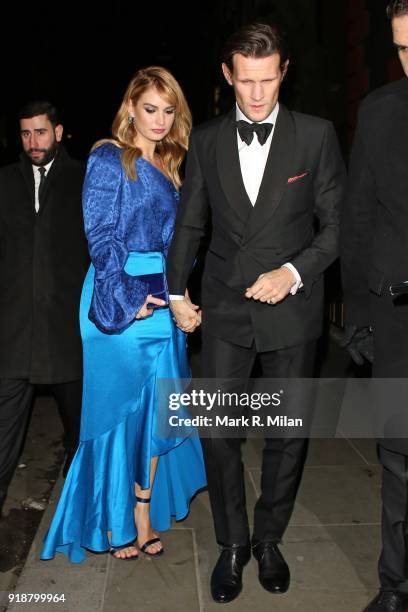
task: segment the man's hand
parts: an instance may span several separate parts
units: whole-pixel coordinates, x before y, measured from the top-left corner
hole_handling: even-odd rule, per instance
[[[282,267],[260,275],[255,283],[246,290],[245,296],[262,302],[266,302],[271,304],[275,304],[281,301],[285,298],[296,281],[296,278],[290,269],[286,267]]]
[[[149,309],[146,304],[151,304],[151,303],[155,304],[159,306],[165,306],[166,302],[160,299],[156,298],[149,294],[146,299],[144,304],[142,306],[138,312],[135,317],[137,319],[142,319],[152,315],[153,313],[153,309]]]
[[[201,322],[201,310],[198,305],[196,305],[192,303],[190,298],[188,289],[186,289],[185,294],[185,300],[188,305],[200,315],[200,324]]]
[[[185,298],[181,300],[170,300],[170,307],[177,325],[182,331],[189,333],[193,332],[201,323],[201,312],[198,305],[193,304],[190,299],[187,291]]]
[[[371,363],[373,363],[374,357],[373,335],[370,327],[358,327],[354,325],[346,325],[343,339],[339,345],[346,349],[355,363],[360,366],[364,364],[364,358]]]

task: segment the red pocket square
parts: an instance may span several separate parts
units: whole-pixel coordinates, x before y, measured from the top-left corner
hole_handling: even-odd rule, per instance
[[[303,178],[309,174],[309,172],[304,172],[304,173],[288,178],[288,183],[293,183]]]

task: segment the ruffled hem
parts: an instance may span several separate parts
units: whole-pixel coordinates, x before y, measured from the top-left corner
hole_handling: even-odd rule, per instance
[[[51,525],[45,539],[41,559],[52,559],[56,552],[63,552],[74,563],[80,563],[86,556],[86,549],[95,552],[103,552],[109,549],[108,531],[112,533],[111,540],[112,546],[119,546],[134,540],[137,536],[133,511],[136,502],[134,491],[135,474],[140,469],[140,438],[143,433],[140,429],[140,414],[132,413],[115,428],[96,439],[81,442],[70,469]],[[206,485],[201,445],[198,437],[194,436],[183,440],[174,447],[160,455],[153,487],[150,514],[153,530],[164,531],[171,527],[172,519],[181,520],[187,516],[190,502],[196,493]]]
[[[149,488],[151,457],[159,456],[150,509],[152,527],[161,532],[171,527],[172,517],[179,521],[188,514],[190,501],[198,490],[206,486],[206,480],[201,445],[196,433],[188,438],[172,438],[161,432],[160,416],[165,416],[166,407],[156,392],[158,380],[168,380],[176,385],[189,376],[185,335],[174,326],[169,309],[157,309],[152,316],[134,323],[121,334],[104,335],[88,319],[88,312],[93,290],[93,271],[91,267],[84,284],[81,302],[81,330],[84,346],[84,385],[80,444],[71,466],[41,554],[41,559],[50,559],[58,552],[63,552],[76,564],[86,557],[86,549],[96,552],[106,551],[109,547],[107,532],[112,532],[111,543],[115,546],[123,545],[135,539],[137,534],[134,519],[135,494],[134,489],[135,481],[144,489]],[[125,271],[132,274],[164,272],[162,253],[130,253]]]

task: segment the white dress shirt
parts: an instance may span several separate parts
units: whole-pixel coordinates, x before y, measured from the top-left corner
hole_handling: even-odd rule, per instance
[[[41,175],[38,169],[39,169],[40,166],[32,165],[33,173],[34,177],[35,193],[35,210],[38,214],[39,208],[39,194],[38,196],[40,182],[41,180]],[[45,171],[44,177],[46,178],[49,170],[54,160],[51,160],[48,164],[44,165]]]
[[[258,123],[272,123],[272,129],[264,145],[261,145],[256,134],[254,134],[251,144],[247,145],[241,138],[237,129],[237,141],[242,178],[248,196],[253,207],[255,205],[262,180],[270,148],[274,132],[276,122],[279,110],[279,103],[277,103],[269,116]],[[247,122],[252,123],[242,112],[236,104],[236,121],[243,120]]]
[[[255,206],[266,165],[273,137],[275,126],[279,111],[279,103],[277,103],[269,116],[258,123],[272,123],[272,129],[264,145],[260,145],[257,135],[254,134],[251,144],[247,145],[241,138],[237,129],[237,142],[241,172],[245,189],[252,205]],[[289,262],[282,265],[291,270],[296,279],[290,290],[290,294],[294,295],[302,285],[301,278],[296,268]],[[236,108],[236,121],[243,120],[252,123],[242,112],[237,103]],[[180,295],[169,295],[170,300],[180,300],[184,297]]]

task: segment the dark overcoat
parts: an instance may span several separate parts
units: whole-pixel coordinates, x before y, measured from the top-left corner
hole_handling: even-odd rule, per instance
[[[349,172],[349,187],[341,222],[341,254],[346,322],[358,326],[372,326],[374,337],[374,356],[373,375],[377,378],[404,378],[408,376],[408,302],[406,298],[394,299],[389,290],[390,285],[408,279],[408,77],[376,90],[361,104],[357,129],[354,140]],[[408,420],[406,403],[390,393],[387,400],[390,416],[400,405],[404,415],[399,433],[408,435]],[[380,439],[380,444],[408,455],[408,439],[400,438]]]
[[[89,263],[87,245],[83,228],[82,201],[82,187],[85,168],[83,163],[69,157],[61,145],[46,178],[39,212],[35,213],[35,200],[33,170],[30,160],[23,154],[19,162],[0,169],[0,378],[25,378],[35,383],[50,384],[68,382],[82,377],[82,348],[79,327],[79,304],[82,285]]]

